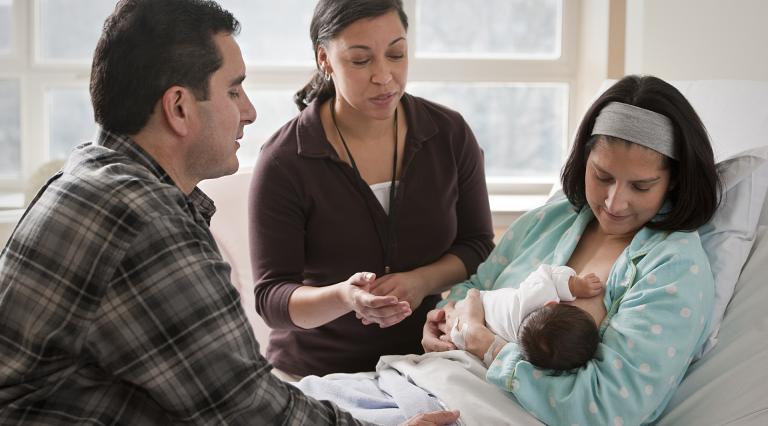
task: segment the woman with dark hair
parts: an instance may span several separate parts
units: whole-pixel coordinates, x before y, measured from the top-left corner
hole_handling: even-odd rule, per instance
[[[442,310],[431,311],[424,329],[424,346],[427,351],[443,351],[455,348],[446,332],[457,318],[465,325],[466,350],[487,361],[487,380],[512,395],[527,410],[547,424],[638,424],[652,421],[660,415],[692,359],[705,342],[714,296],[714,280],[696,228],[709,221],[718,205],[719,178],[715,168],[713,152],[704,126],[687,100],[671,85],[655,77],[626,76],[611,87],[593,104],[582,121],[561,179],[566,199],[555,200],[524,215],[511,226],[500,243],[471,279],[453,288],[447,300],[462,300],[470,289],[492,289],[514,287],[540,263],[571,266],[577,273],[590,270],[606,283],[605,294],[591,299],[578,299],[573,303],[587,311],[607,314],[600,327],[601,340],[594,358],[584,367],[565,374],[551,374],[525,361],[517,343],[503,341],[483,325],[483,304],[473,291],[459,307],[448,301]]]
[[[481,150],[468,126],[459,113],[405,93],[408,61],[407,20],[400,0],[319,0],[310,29],[317,69],[310,83],[295,95],[301,113],[282,128],[265,144],[255,168],[251,189],[250,234],[257,311],[272,329],[267,356],[277,369],[294,376],[373,370],[380,355],[421,352],[421,330],[427,313],[439,301],[439,293],[470,276],[493,247],[491,221]]]

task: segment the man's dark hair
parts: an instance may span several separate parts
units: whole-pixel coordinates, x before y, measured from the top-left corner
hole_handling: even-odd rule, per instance
[[[334,38],[348,26],[354,22],[361,19],[378,17],[395,10],[404,28],[408,30],[408,19],[403,8],[402,0],[319,0],[315,8],[310,27],[310,36],[316,61],[318,48]],[[334,96],[335,92],[333,81],[324,79],[324,74],[317,63],[317,68],[310,82],[294,94],[294,102],[301,111],[314,100],[322,102]]]
[[[145,126],[157,102],[168,88],[177,85],[189,88],[198,100],[207,100],[210,75],[222,65],[222,58],[213,40],[213,35],[220,33],[236,35],[239,31],[240,25],[233,15],[211,0],[122,0],[117,3],[114,13],[105,20],[103,31],[95,50],[91,72],[90,89],[95,121],[108,131],[124,134],[136,134]]]
[[[539,368],[558,370],[569,370],[583,366],[593,357],[599,342],[599,332],[593,318],[585,311],[572,305],[555,303],[547,305],[530,313],[520,325],[518,342],[524,358]]]
[[[694,230],[711,219],[719,203],[720,180],[715,167],[713,152],[707,132],[697,113],[683,95],[671,85],[656,77],[631,75],[623,78],[608,89],[594,102],[581,121],[572,149],[561,176],[563,191],[573,206],[579,209],[586,204],[585,182],[586,164],[591,150],[600,136],[591,136],[597,115],[608,103],[619,102],[635,106],[662,114],[671,120],[674,128],[675,160],[664,157],[665,165],[670,171],[670,188],[666,198],[671,204],[671,210],[659,220],[647,223],[648,228],[670,231],[687,231]],[[615,138],[602,137],[609,143],[615,143]]]

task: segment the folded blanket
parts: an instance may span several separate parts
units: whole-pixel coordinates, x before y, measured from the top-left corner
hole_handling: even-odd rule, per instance
[[[384,371],[394,370],[406,378],[412,383],[434,395],[444,405],[450,409],[457,409],[461,411],[460,423],[467,426],[480,425],[542,425],[539,421],[520,406],[512,395],[485,381],[486,368],[479,359],[465,351],[455,350],[446,352],[434,352],[421,355],[404,355],[382,356],[377,366],[377,371],[380,375]]]
[[[407,380],[404,376],[392,369],[385,369],[377,373],[333,374],[324,377],[308,376],[293,384],[307,394],[317,399],[331,401],[358,419],[382,425],[399,425],[411,417],[420,413],[445,409],[436,398]]]

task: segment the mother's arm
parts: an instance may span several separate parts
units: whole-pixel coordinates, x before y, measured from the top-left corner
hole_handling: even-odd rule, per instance
[[[538,220],[537,215],[540,209],[535,209],[525,214],[513,223],[500,240],[498,244],[491,252],[486,260],[478,266],[476,273],[472,275],[470,279],[455,285],[448,294],[447,298],[438,304],[439,308],[428,313],[423,332],[422,345],[426,352],[443,351],[457,349],[455,345],[445,338],[449,331],[446,321],[444,308],[451,303],[464,299],[470,289],[486,290],[498,287],[497,280],[510,261],[518,256],[532,226],[536,224]]]
[[[700,256],[686,257],[669,255],[667,260],[646,267],[646,272],[639,271],[631,261],[625,276],[634,278],[632,287],[614,303],[621,303],[614,315],[606,318],[609,322],[595,357],[584,368],[563,375],[551,375],[521,359],[519,348],[515,343],[509,343],[501,351],[487,372],[487,379],[504,390],[512,393],[524,408],[548,424],[576,423],[583,424],[637,424],[655,419],[661,412],[685,373],[693,354],[703,343],[713,298],[713,284],[708,264],[702,252]]]

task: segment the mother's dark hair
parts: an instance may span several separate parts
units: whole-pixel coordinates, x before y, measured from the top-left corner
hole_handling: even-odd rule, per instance
[[[348,26],[354,22],[366,18],[374,18],[385,14],[393,10],[397,12],[404,29],[408,30],[408,20],[403,7],[402,0],[319,0],[315,8],[310,27],[310,33],[317,69],[308,84],[294,94],[294,101],[301,111],[314,100],[324,101],[334,96],[335,88],[332,80],[326,80],[317,60],[318,48],[334,38]]]
[[[220,33],[236,35],[241,26],[229,11],[223,10],[216,2],[205,0],[121,0],[116,6],[114,13],[107,18],[93,57],[90,85],[91,98],[96,122],[109,131],[131,135],[139,132],[146,124],[157,102],[168,88],[177,85],[189,88],[198,100],[207,100],[209,78],[222,64],[222,58],[213,40],[213,35]]]
[[[670,172],[670,187],[666,199],[671,202],[671,210],[660,219],[646,224],[650,228],[672,231],[691,231],[710,221],[719,203],[720,180],[715,165],[713,152],[707,132],[697,113],[681,93],[671,85],[656,77],[630,75],[621,79],[602,94],[589,109],[578,128],[574,144],[561,176],[564,192],[573,206],[580,209],[586,204],[585,179],[587,159],[597,137],[591,136],[597,115],[609,102],[619,102],[632,105],[659,113],[671,119],[674,129],[675,153],[677,161],[664,157]]]

